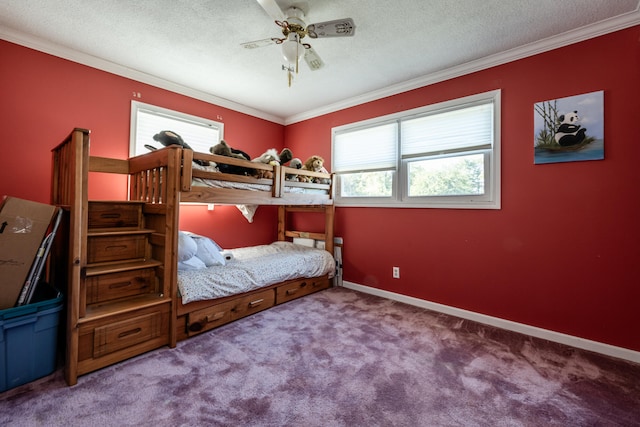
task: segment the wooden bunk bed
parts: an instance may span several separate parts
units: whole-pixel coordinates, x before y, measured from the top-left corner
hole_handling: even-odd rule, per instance
[[[67,324],[65,378],[69,385],[76,384],[78,376],[164,345],[174,347],[178,341],[287,301],[330,287],[333,271],[317,277],[302,277],[271,284],[241,294],[183,304],[178,287],[178,262],[179,206],[184,202],[225,204],[278,205],[277,240],[286,242],[298,237],[320,240],[329,254],[333,253],[333,230],[334,210],[330,175],[200,153],[173,146],[124,160],[90,156],[89,130],[75,128],[64,141],[52,150],[52,203],[68,211],[68,237],[53,254],[66,260],[67,269],[57,268],[57,277],[67,283]],[[89,181],[96,172],[120,175],[129,188],[126,200],[97,201],[88,199]],[[324,215],[324,230],[311,232],[289,229],[290,217],[297,213],[319,212]],[[222,173],[198,165],[194,160],[242,167],[267,173],[268,178]],[[301,180],[290,178],[297,175],[306,177]],[[61,258],[53,262],[61,265]]]

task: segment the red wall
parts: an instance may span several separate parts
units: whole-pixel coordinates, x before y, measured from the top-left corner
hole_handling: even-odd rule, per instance
[[[331,127],[495,89],[502,89],[502,210],[478,210],[359,208],[338,208],[336,212],[336,234],[344,238],[344,280],[639,351],[640,348],[640,202],[639,176],[640,140],[633,129],[640,116],[640,26],[578,44],[287,126],[284,141],[297,152],[315,150],[329,161]],[[601,90],[605,91],[605,161],[533,165],[533,106],[536,102]],[[392,279],[392,266],[400,266],[401,279]]]
[[[131,100],[135,100],[223,122],[225,126],[225,139],[233,146],[241,149],[256,157],[269,147],[281,148],[283,141],[283,126],[138,82],[35,51],[0,40],[0,115],[2,122],[0,169],[0,194],[48,203],[50,198],[51,149],[63,140],[75,126],[91,130],[91,155],[126,158],[129,151],[130,111]],[[262,206],[256,214],[253,225],[249,224],[234,207],[218,207],[210,212],[203,206],[190,206],[181,211],[181,228],[211,236],[222,246],[228,248],[269,242],[275,239],[277,231],[275,208]],[[91,178],[90,198],[101,199],[123,198],[126,194],[126,188],[122,181],[111,175],[100,174]],[[133,93],[141,93],[141,99],[134,98]]]
[[[0,171],[0,193],[47,203],[50,196],[50,150],[76,126],[92,130],[92,155],[126,157],[128,150],[130,104],[133,92],[141,92],[143,102],[213,119],[222,115],[228,142],[257,156],[266,148],[288,146],[302,159],[320,153],[330,166],[330,130],[335,126],[494,89],[502,89],[502,210],[482,210],[337,208],[336,233],[345,239],[345,280],[639,351],[640,337],[637,330],[640,295],[640,195],[637,163],[640,156],[640,143],[633,127],[639,118],[640,26],[568,47],[285,127],[11,44],[0,40],[0,116],[2,120]],[[533,165],[533,103],[541,101],[600,90],[605,90],[605,161]],[[181,228],[210,235],[224,247],[264,243],[275,238],[275,208],[260,206],[253,225],[248,224],[233,207],[217,207],[212,213],[198,206],[181,210]],[[90,194],[95,198],[111,198],[121,195],[121,186],[103,178]],[[401,267],[401,279],[391,279],[391,266]]]

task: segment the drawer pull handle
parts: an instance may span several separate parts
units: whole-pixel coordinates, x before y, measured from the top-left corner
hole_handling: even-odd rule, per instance
[[[105,250],[120,250],[127,249],[127,246],[125,245],[111,245],[106,247]]]
[[[211,316],[206,316],[206,318],[205,318],[207,323],[214,322],[219,320],[223,317],[224,317],[225,312],[223,311],[224,312],[219,312]]]
[[[124,338],[128,336],[140,333],[143,330],[139,327],[128,331],[122,332],[118,335],[118,338]]]
[[[293,289],[289,289],[286,291],[286,295],[291,295],[295,294],[298,290],[298,288],[291,288]]]
[[[102,215],[101,213],[101,218],[120,218],[121,214],[119,213],[103,213]]]
[[[189,325],[188,330],[192,332],[198,332],[202,330],[203,329],[203,325],[202,324],[198,322],[199,323],[193,323]]]
[[[252,308],[259,306],[265,300],[263,299],[258,299],[260,300],[256,300],[249,303],[249,307]]]
[[[126,282],[121,282],[110,284],[109,287],[111,289],[116,289],[131,286],[131,281],[124,281]]]
[[[304,283],[303,281],[300,285],[301,288],[306,286],[307,284],[306,280]]]

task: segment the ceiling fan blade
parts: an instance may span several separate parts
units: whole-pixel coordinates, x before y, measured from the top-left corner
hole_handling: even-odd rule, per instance
[[[304,59],[309,67],[312,71],[318,70],[324,66],[324,62],[322,60],[312,47],[308,47],[305,51]]]
[[[266,12],[274,21],[284,21],[285,17],[283,12],[276,2],[275,0],[256,0],[260,5]]]
[[[334,20],[307,25],[306,31],[311,38],[334,37],[342,37],[353,36],[355,33],[355,25],[352,18],[343,18],[345,19]]]
[[[241,43],[240,45],[246,49],[253,49],[263,47],[269,45],[276,43],[275,42],[273,38],[266,38],[268,39],[263,39],[254,41]]]

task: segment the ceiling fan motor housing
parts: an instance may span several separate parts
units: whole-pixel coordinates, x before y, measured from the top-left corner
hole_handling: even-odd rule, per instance
[[[306,34],[306,24],[304,21],[304,12],[300,9],[295,7],[291,7],[285,12],[286,20],[282,26],[282,31],[286,38],[292,33],[296,33],[301,40]]]

